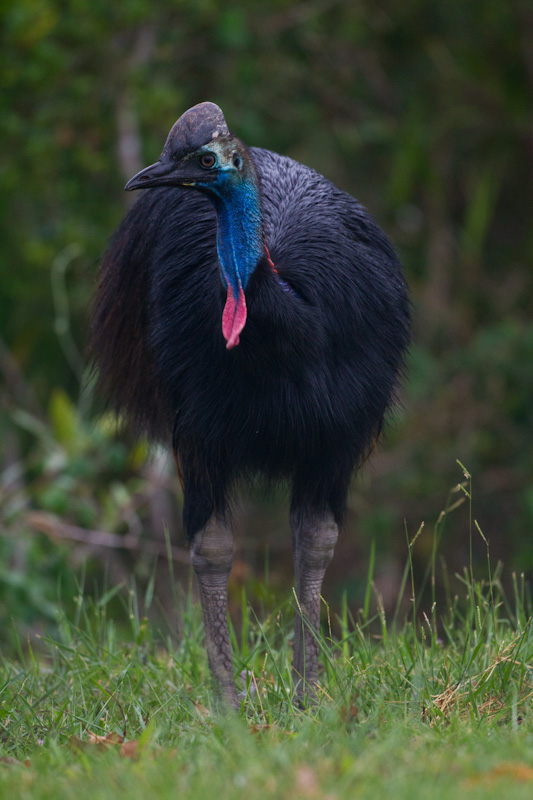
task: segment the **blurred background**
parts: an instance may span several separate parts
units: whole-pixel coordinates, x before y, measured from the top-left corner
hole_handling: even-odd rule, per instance
[[[172,460],[159,450],[149,458],[146,444],[125,441],[83,388],[87,375],[84,353],[91,297],[107,240],[133,198],[122,192],[126,179],[157,158],[171,124],[190,105],[208,99],[220,104],[231,128],[247,143],[284,153],[311,166],[359,199],[387,232],[400,255],[414,299],[414,335],[402,405],[390,421],[380,447],[353,485],[347,526],[327,576],[324,594],[334,609],[345,595],[354,614],[364,600],[369,574],[374,582],[372,598],[387,610],[395,607],[410,541],[425,523],[412,549],[416,580],[420,586],[437,537],[439,541],[437,588],[446,602],[463,567],[486,570],[487,546],[474,521],[490,544],[490,560],[505,584],[517,571],[531,580],[533,560],[533,10],[529,0],[402,0],[246,0],[221,4],[212,0],[129,0],[112,4],[103,0],[6,0],[2,7],[1,90],[0,381],[0,641],[9,642],[13,629],[23,639],[44,624],[53,628],[59,603],[71,602],[81,580],[90,589],[93,580],[155,587],[161,611],[169,605],[169,564],[185,586],[190,578],[180,519],[181,498]],[[245,584],[249,598],[267,604],[289,596],[292,572],[286,495],[265,496],[259,490],[241,501],[236,517],[237,549],[231,592],[235,600]],[[472,497],[439,521],[440,512],[465,496],[452,488],[465,479],[458,459],[472,474]]]

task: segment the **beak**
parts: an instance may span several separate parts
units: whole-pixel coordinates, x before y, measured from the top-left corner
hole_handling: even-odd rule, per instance
[[[172,174],[176,168],[176,163],[173,161],[162,161],[160,160],[142,170],[129,180],[125,187],[125,191],[129,191],[147,188],[159,185],[177,184],[180,181],[172,180]]]

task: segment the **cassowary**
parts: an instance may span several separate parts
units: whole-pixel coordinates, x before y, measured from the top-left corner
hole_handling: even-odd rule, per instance
[[[187,110],[172,127],[159,160],[134,176],[125,189],[145,189],[116,232],[104,259],[94,305],[90,347],[99,376],[99,388],[122,418],[154,439],[172,442],[184,491],[183,523],[191,544],[191,560],[199,584],[210,670],[225,701],[237,706],[227,621],[227,585],[232,563],[231,495],[237,483],[255,476],[290,484],[291,494],[290,518],[297,602],[293,665],[294,684],[300,700],[312,694],[318,671],[318,649],[314,632],[319,623],[321,583],[332,556],[345,509],[350,477],[371,450],[394,399],[409,337],[409,300],[400,264],[387,238],[357,201],[308,167],[265,149],[249,148],[229,131],[221,109],[208,101]]]

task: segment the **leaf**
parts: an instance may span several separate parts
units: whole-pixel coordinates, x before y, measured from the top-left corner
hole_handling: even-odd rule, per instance
[[[200,716],[204,719],[208,717],[210,713],[209,709],[198,702],[197,701],[193,701],[195,707]]]
[[[4,757],[0,757],[0,765],[15,766],[21,766],[30,767],[31,763],[29,759],[27,759],[23,762],[20,761],[10,756],[6,756]]]
[[[520,762],[504,762],[484,772],[475,774],[469,778],[468,785],[476,785],[480,784],[487,785],[492,784],[495,779],[502,778],[519,782],[533,782],[533,767]]]
[[[71,737],[69,745],[72,751],[88,749],[94,747],[106,748],[112,746],[123,746],[125,737],[115,732],[111,732],[103,736],[90,733],[88,738],[86,741],[75,736]]]
[[[249,728],[249,732],[253,735],[264,733],[271,730],[274,735],[274,733],[289,736],[293,735],[293,731],[280,729],[276,724],[270,724],[266,723],[262,724],[255,723]]]
[[[273,727],[269,724],[253,724],[249,729],[251,734],[257,734],[262,733],[271,729]]]
[[[119,751],[120,756],[124,758],[128,758],[132,760],[136,760],[140,756],[141,749],[139,745],[139,742],[136,738],[135,740],[131,740],[122,744]]]
[[[76,736],[71,736],[69,743],[69,748],[74,752],[86,749],[89,744],[86,740],[83,740]]]
[[[78,419],[76,407],[66,393],[62,389],[57,389],[52,392],[49,407],[49,411],[50,419],[54,433],[58,441],[67,449],[71,450],[75,444],[78,436]]]
[[[89,743],[98,745],[106,747],[110,745],[122,745],[124,742],[124,736],[120,735],[115,732],[111,732],[103,736],[89,733]]]
[[[343,705],[340,710],[340,715],[343,722],[347,722],[351,720],[357,720],[359,712],[357,708],[352,702],[349,707]]]

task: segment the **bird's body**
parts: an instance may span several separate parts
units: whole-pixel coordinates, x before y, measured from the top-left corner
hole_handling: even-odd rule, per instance
[[[342,519],[350,477],[371,448],[394,397],[408,339],[408,298],[400,266],[389,242],[361,205],[314,171],[290,159],[265,150],[233,150],[231,157],[251,160],[251,179],[241,181],[228,169],[219,187],[205,186],[203,191],[184,191],[189,175],[178,185],[163,185],[144,192],[118,229],[105,258],[93,316],[92,347],[100,372],[100,386],[117,410],[151,435],[173,443],[183,475],[185,492],[184,523],[192,542],[218,526],[227,551],[230,496],[236,482],[258,475],[274,481],[287,481],[292,488],[293,541],[297,526],[311,528],[316,520],[329,530]],[[227,674],[217,674],[215,644],[210,651],[211,668],[227,692]],[[222,164],[221,142],[215,135],[207,144]],[[204,593],[204,619],[209,624]]]

